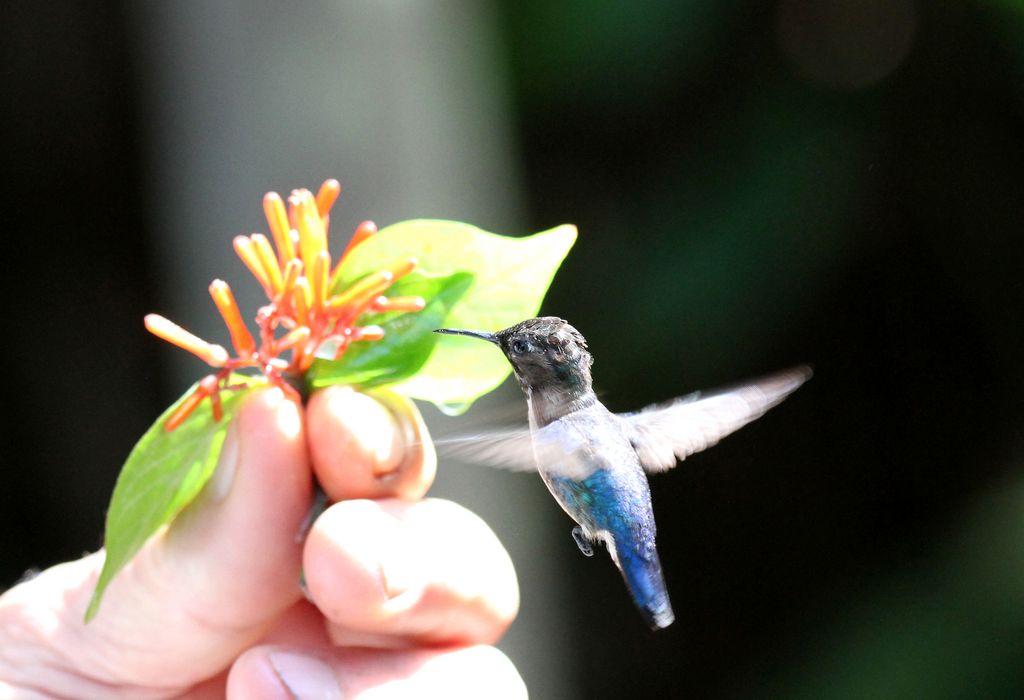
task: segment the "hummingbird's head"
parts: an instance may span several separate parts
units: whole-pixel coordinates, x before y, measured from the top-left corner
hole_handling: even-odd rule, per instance
[[[582,334],[564,320],[554,317],[531,318],[495,333],[442,328],[435,332],[462,335],[483,339],[498,345],[511,364],[517,377],[524,389],[538,390],[553,389],[575,393],[583,393],[591,389],[590,369],[593,361]]]

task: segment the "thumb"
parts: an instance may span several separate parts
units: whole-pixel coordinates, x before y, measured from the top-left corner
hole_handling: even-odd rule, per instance
[[[36,643],[44,651],[30,656],[103,684],[152,686],[155,678],[163,688],[185,688],[226,668],[238,653],[264,633],[277,616],[300,597],[298,581],[302,549],[296,537],[310,504],[312,488],[300,408],[274,388],[251,394],[231,425],[214,476],[195,502],[179,515],[171,527],[151,539],[130,564],[111,582],[98,615],[86,626],[81,620],[103,561],[103,552],[51,569],[0,597],[0,630],[12,630],[21,645]]]

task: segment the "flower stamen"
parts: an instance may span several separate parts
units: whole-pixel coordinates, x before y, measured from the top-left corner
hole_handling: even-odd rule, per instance
[[[145,326],[151,333],[164,340],[192,353],[214,367],[223,367],[229,361],[229,355],[223,346],[208,343],[165,318],[156,314],[147,314],[144,319]]]
[[[240,258],[253,275],[260,283],[268,297],[273,297],[273,290],[268,273],[264,269],[259,256],[251,239],[248,237],[239,235],[233,239],[233,247]]]
[[[339,182],[334,179],[327,179],[321,186],[316,196],[316,201],[318,213],[322,217],[326,217],[341,192],[341,187]]]
[[[278,353],[287,351],[298,345],[306,343],[310,337],[310,329],[304,326],[300,326],[286,333],[276,344],[276,349]]]
[[[330,285],[333,289],[338,279],[342,263],[353,249],[372,235],[377,232],[377,225],[373,222],[368,220],[362,222],[357,226],[344,250],[339,258],[336,266],[331,275]]]
[[[353,328],[352,337],[352,342],[361,341],[370,341],[381,340],[384,336],[384,330],[380,326],[372,325],[371,326],[359,327]]]
[[[222,377],[219,375],[209,375],[203,378],[199,384],[199,388],[204,395],[210,397],[214,420],[219,422],[222,418],[223,412],[219,388],[220,381]]]
[[[311,266],[318,254],[326,249],[326,233],[312,194],[307,190],[302,190],[294,193],[289,199],[294,213],[295,227],[298,232],[300,254],[307,266]]]
[[[329,252],[325,250],[320,252],[313,262],[313,267],[310,281],[313,300],[313,307],[317,310],[323,309],[327,298],[328,286],[328,274],[331,262]]]
[[[281,291],[283,281],[281,269],[276,255],[271,245],[266,237],[262,234],[254,233],[250,237],[260,262],[262,268],[267,275],[271,288],[275,294]]]
[[[168,418],[164,426],[166,431],[170,432],[176,429],[198,406],[206,396],[201,387],[197,387]]]
[[[301,260],[296,258],[288,261],[284,271],[283,277],[284,277],[280,294],[283,299],[287,299],[291,295],[297,280],[302,273],[304,266]]]
[[[209,286],[209,292],[229,331],[236,353],[242,358],[250,358],[256,349],[255,340],[245,325],[229,284],[216,278]]]
[[[295,258],[295,251],[291,236],[291,229],[283,201],[276,192],[271,192],[264,196],[263,202],[264,212],[279,255],[280,264],[286,265]]]
[[[426,304],[425,300],[421,297],[417,296],[406,296],[389,298],[384,296],[380,296],[372,302],[369,310],[376,313],[393,312],[415,312],[423,310]]]
[[[388,268],[392,273],[395,280],[397,280],[407,275],[413,271],[418,264],[416,257],[410,257],[398,261]]]
[[[309,323],[309,312],[312,305],[312,293],[308,278],[304,277],[299,277],[296,281],[292,295],[295,312],[295,318],[297,323],[301,326],[307,326]]]
[[[332,309],[339,309],[350,306],[358,306],[365,301],[371,300],[391,286],[395,278],[394,274],[387,269],[368,275],[340,294],[331,298],[328,302],[328,307]]]

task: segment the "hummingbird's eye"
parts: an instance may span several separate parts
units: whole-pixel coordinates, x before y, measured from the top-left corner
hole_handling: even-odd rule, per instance
[[[527,342],[523,340],[515,340],[512,344],[512,351],[517,354],[522,354],[528,352],[529,346]]]

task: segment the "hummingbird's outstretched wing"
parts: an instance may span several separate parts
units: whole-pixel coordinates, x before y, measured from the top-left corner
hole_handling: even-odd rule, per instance
[[[583,423],[557,421],[532,433],[528,427],[506,429],[459,436],[435,439],[434,444],[442,455],[467,462],[517,471],[537,471],[538,461],[566,475],[591,472],[596,458],[589,435],[596,429],[583,418]]]
[[[669,404],[652,406],[635,413],[621,414],[633,445],[644,469],[651,473],[666,471],[690,455],[714,445],[722,438],[754,420],[779,403],[811,377],[811,368],[800,366],[764,378],[748,384],[710,395],[694,394],[677,399]]]
[[[434,444],[443,455],[467,462],[519,471],[535,471],[537,467],[529,427],[518,429],[512,429],[482,432],[475,434],[436,438]]]

